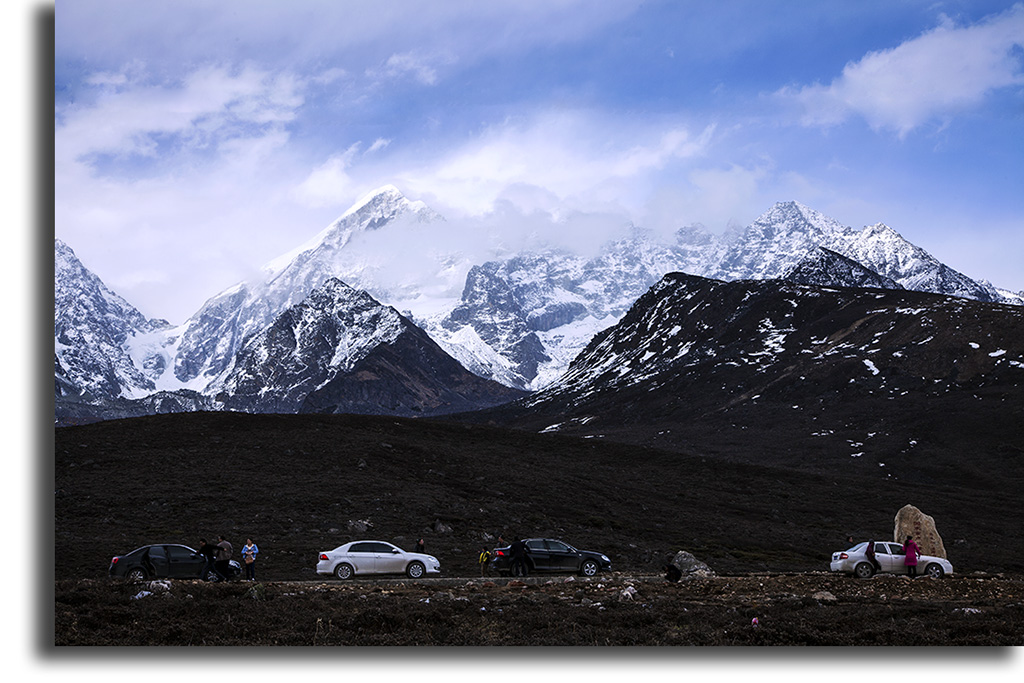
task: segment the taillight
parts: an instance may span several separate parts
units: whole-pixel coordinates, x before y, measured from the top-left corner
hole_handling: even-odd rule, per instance
[[[500,550],[496,550],[495,553],[496,556],[504,556],[505,554],[504,552]]]
[[[842,553],[840,553],[840,555],[839,559],[848,559],[848,554],[844,552]]]
[[[329,559],[327,555],[325,553],[321,553],[319,556],[319,560],[327,560]]]
[[[118,562],[119,558],[120,557],[116,556],[112,558],[111,563],[113,565],[114,565]]]

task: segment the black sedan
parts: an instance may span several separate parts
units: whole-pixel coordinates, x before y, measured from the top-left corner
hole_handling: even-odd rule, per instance
[[[578,573],[588,577],[593,576],[599,571],[611,571],[611,560],[604,554],[592,551],[581,551],[560,540],[544,538],[523,539],[526,549],[525,561],[528,573],[540,572],[553,573]],[[511,564],[511,546],[495,549],[492,554],[491,567],[501,575],[519,574],[518,567],[514,573]]]
[[[175,544],[157,544],[140,547],[127,554],[113,557],[108,570],[108,575],[135,581],[157,578],[183,578],[217,580],[217,575],[211,570],[205,572],[206,558],[197,551],[187,546]],[[239,575],[241,571],[241,565],[233,560],[229,562],[230,572],[229,579]]]

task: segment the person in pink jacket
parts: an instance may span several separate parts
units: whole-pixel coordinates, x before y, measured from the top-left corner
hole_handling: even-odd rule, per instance
[[[904,544],[905,564],[908,576],[915,577],[917,568],[918,558],[920,554],[918,547],[913,540],[912,536],[908,536]]]

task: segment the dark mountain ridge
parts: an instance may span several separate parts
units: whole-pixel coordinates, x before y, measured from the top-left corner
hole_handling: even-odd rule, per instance
[[[744,461],[804,467],[823,472],[870,468],[880,477],[943,479],[944,467],[983,478],[1024,468],[1024,308],[903,290],[838,288],[800,285],[783,281],[717,281],[676,273],[668,275],[639,300],[619,324],[596,336],[555,385],[513,404],[458,418],[528,429],[602,438],[673,449],[721,453]]]

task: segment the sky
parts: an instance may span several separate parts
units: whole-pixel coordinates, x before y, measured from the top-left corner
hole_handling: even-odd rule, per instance
[[[796,200],[855,228],[883,222],[954,269],[1014,291],[1024,290],[1024,3],[902,0],[838,2],[499,0],[390,1],[242,0],[61,0],[55,8],[54,174],[55,232],[107,285],[147,315],[181,323],[214,294],[256,275],[259,267],[316,235],[368,192],[389,183],[448,217],[444,239],[455,241],[476,223],[532,234],[564,231],[567,225],[641,226],[662,235],[697,222],[716,232],[749,224],[778,201]]]

